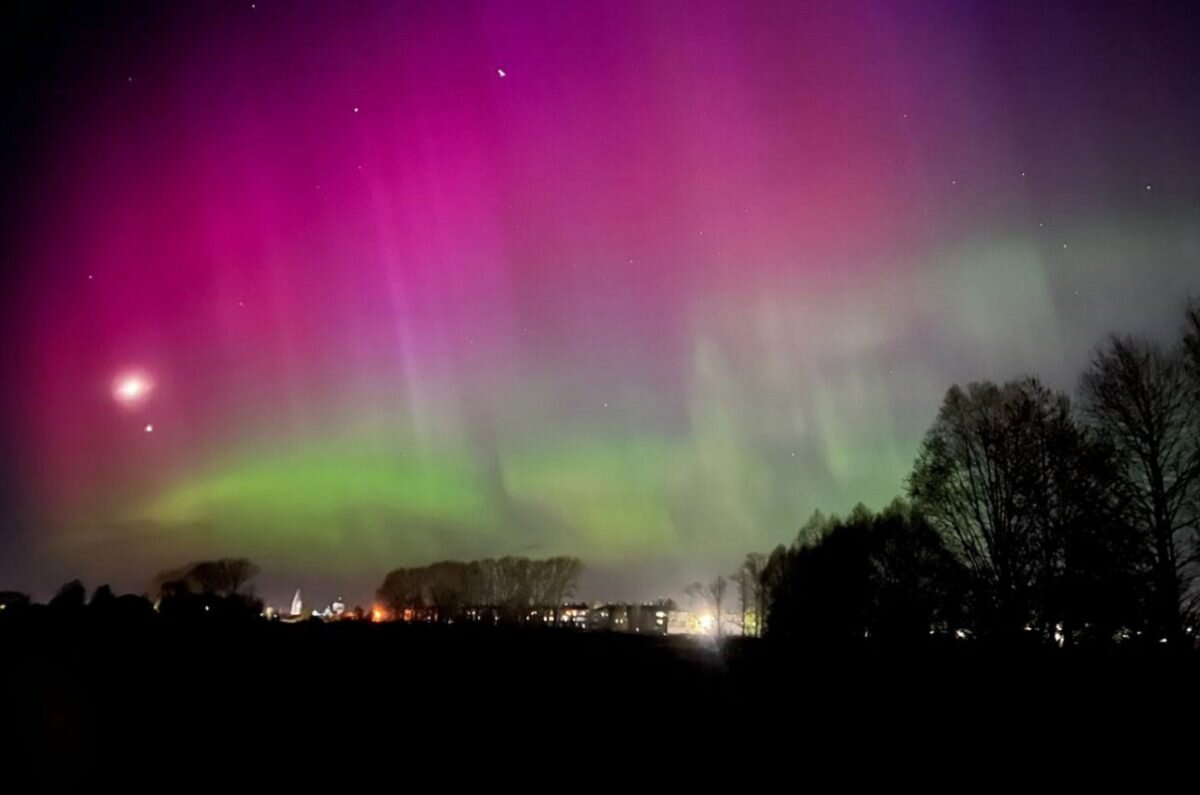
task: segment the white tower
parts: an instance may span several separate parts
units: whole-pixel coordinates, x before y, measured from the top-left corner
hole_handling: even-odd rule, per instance
[[[296,591],[292,601],[290,614],[294,616],[300,615],[302,611],[302,601],[299,587]]]

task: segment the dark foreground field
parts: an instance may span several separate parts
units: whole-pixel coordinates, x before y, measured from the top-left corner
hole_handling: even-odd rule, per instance
[[[0,714],[4,714],[5,769],[34,775],[41,783],[82,781],[122,759],[220,768],[242,758],[291,767],[310,759],[399,757],[424,763],[448,757],[462,762],[496,754],[538,762],[581,755],[668,766],[671,748],[690,748],[690,759],[723,768],[778,744],[812,753],[816,747],[911,749],[937,759],[948,747],[988,745],[994,737],[1032,749],[1053,747],[1061,751],[1087,731],[1119,743],[1165,727],[1163,715],[1183,720],[1184,730],[1195,734],[1200,679],[1195,657],[1143,651],[1084,655],[1049,650],[1002,654],[959,644],[902,652],[785,649],[754,640],[729,641],[720,652],[712,642],[621,634],[356,623],[283,625],[255,622],[226,625],[149,621],[133,625],[74,622],[0,626]]]

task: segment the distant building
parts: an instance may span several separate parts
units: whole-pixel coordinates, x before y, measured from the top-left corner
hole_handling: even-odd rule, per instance
[[[301,595],[301,591],[298,587],[296,591],[291,604],[290,615],[293,616],[300,616],[303,612],[303,605]]]
[[[651,604],[606,604],[597,606],[590,611],[588,625],[589,629],[606,631],[629,632],[666,635],[669,631],[669,611],[662,606]]]
[[[575,604],[573,605],[565,605],[558,610],[558,625],[564,627],[583,629],[587,629],[591,608],[585,604]]]

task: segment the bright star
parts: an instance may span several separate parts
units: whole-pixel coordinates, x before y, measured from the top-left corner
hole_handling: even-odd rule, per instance
[[[497,73],[500,78],[502,78],[506,77],[506,73],[504,69],[500,68],[501,69],[497,69]]]
[[[113,397],[121,404],[132,407],[141,403],[146,399],[153,388],[153,384],[149,377],[141,373],[124,373],[116,378],[113,384]]]

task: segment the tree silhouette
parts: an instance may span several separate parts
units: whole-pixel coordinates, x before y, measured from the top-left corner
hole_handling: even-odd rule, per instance
[[[1080,547],[1076,535],[1094,529],[1094,485],[1106,488],[1094,443],[1073,420],[1068,397],[1046,389],[1033,377],[998,385],[981,382],[949,389],[935,423],[925,437],[909,480],[909,492],[932,526],[949,539],[971,574],[970,605],[976,628],[987,635],[1012,640],[1021,629],[1039,629],[1045,637],[1053,636],[1062,620],[1062,607],[1050,595],[1062,587],[1067,553]]]
[[[749,553],[735,573],[730,576],[730,580],[738,585],[741,609],[741,620],[744,634],[748,634],[746,629],[749,622],[747,616],[752,613],[754,617],[753,636],[761,636],[765,613],[766,596],[763,581],[763,576],[768,557],[758,553]]]
[[[943,538],[917,510],[898,498],[872,520],[868,546],[870,564],[871,594],[868,611],[866,632],[884,643],[909,645],[923,641],[934,627],[947,630],[963,625],[962,603],[966,584],[962,567],[946,545]]]
[[[96,589],[93,593],[88,608],[102,610],[110,610],[115,604],[116,599],[109,585],[103,584]]]
[[[466,607],[485,607],[503,612],[510,620],[524,620],[531,606],[556,609],[573,593],[583,569],[583,563],[577,558],[563,556],[540,560],[509,556],[502,558],[468,562],[442,561],[428,566],[396,569],[388,573],[377,591],[377,598],[397,615],[403,615],[405,609],[423,611],[423,617],[444,621],[453,620]]]
[[[961,599],[962,570],[938,533],[906,503],[897,499],[878,516],[859,504],[845,520],[815,512],[790,548],[777,548],[768,559],[763,578],[770,592],[767,630],[770,637],[842,647],[869,639],[887,645],[924,643],[933,628],[957,626],[960,618],[956,608]]]
[[[686,587],[686,593],[694,599],[700,599],[706,606],[710,606],[714,614],[714,634],[719,642],[723,634],[722,623],[722,608],[726,593],[728,582],[723,575],[718,575],[714,580],[707,584],[695,582]]]
[[[1185,353],[1196,348],[1193,336],[1185,336],[1185,344],[1171,350],[1144,340],[1113,336],[1097,350],[1080,384],[1086,413],[1097,429],[1111,440],[1118,458],[1120,476],[1129,496],[1129,514],[1133,526],[1141,536],[1150,560],[1155,628],[1176,645],[1183,641],[1185,604],[1191,580],[1195,577],[1196,502],[1200,485],[1200,393]],[[1194,308],[1188,315],[1194,335],[1196,320]]]
[[[151,594],[156,600],[161,613],[168,616],[197,616],[203,614],[241,618],[258,615],[262,610],[262,602],[254,596],[253,590],[245,587],[250,580],[260,572],[258,566],[246,558],[222,558],[217,560],[193,562],[183,567],[160,572],[152,581]]]
[[[74,579],[62,585],[56,594],[49,602],[50,607],[59,610],[75,610],[84,608],[86,600],[86,589],[80,580]]]

